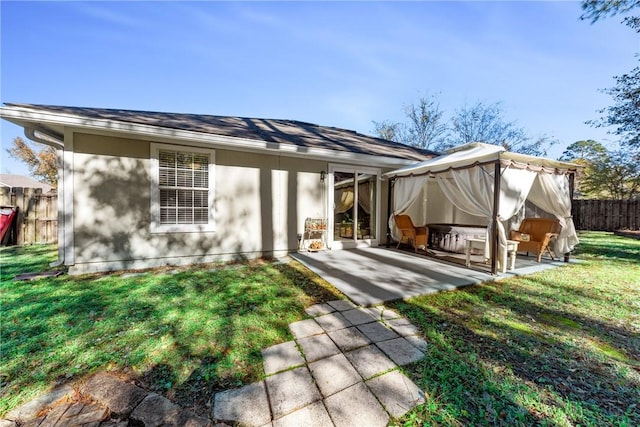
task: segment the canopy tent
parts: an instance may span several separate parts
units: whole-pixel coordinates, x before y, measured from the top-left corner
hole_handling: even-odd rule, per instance
[[[506,250],[506,232],[502,222],[511,218],[520,210],[526,199],[557,217],[562,229],[555,246],[556,253],[569,253],[578,241],[571,215],[571,201],[573,178],[577,165],[559,161],[509,152],[499,146],[480,143],[473,143],[454,148],[444,155],[387,173],[384,176],[395,183],[389,224],[392,236],[397,238],[393,216],[404,213],[411,214],[410,209],[423,192],[428,181],[435,180],[443,196],[458,209],[482,220],[487,227],[487,247],[485,253],[489,254],[492,261],[492,273],[496,272],[496,256]]]

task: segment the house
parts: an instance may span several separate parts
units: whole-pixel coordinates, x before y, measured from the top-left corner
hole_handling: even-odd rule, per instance
[[[80,273],[282,255],[298,249],[307,235],[308,218],[325,219],[325,225],[312,236],[333,250],[361,246],[374,246],[385,241],[388,215],[388,189],[380,180],[384,173],[433,157],[435,153],[360,134],[352,131],[290,120],[282,120],[6,103],[0,110],[0,117],[23,127],[29,139],[57,147],[60,156],[59,195],[59,262],[69,267],[70,273]]]
[[[40,189],[43,193],[47,193],[55,191],[55,187],[47,183],[41,182],[29,177],[21,175],[11,174],[0,174],[0,187],[11,188],[31,188]]]

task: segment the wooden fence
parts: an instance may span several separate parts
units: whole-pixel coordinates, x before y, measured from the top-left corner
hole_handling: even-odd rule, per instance
[[[640,200],[585,200],[579,199],[573,201],[572,211],[574,223],[577,230],[609,231],[613,231],[622,229],[635,230],[640,230]]]
[[[58,237],[57,194],[43,194],[41,189],[13,187],[13,188],[2,187],[0,190],[0,205],[7,206],[18,207],[18,213],[16,221],[16,235],[13,244],[53,243],[57,243]]]

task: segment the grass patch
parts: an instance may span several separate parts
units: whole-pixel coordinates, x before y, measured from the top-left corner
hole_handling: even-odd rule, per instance
[[[182,270],[175,274],[159,270],[129,276],[120,274],[46,278],[30,282],[10,281],[17,273],[45,270],[46,265],[55,258],[57,248],[50,246],[32,246],[1,249],[2,265],[0,289],[2,297],[2,333],[0,345],[0,415],[57,384],[82,377],[99,370],[115,370],[134,379],[144,388],[161,393],[184,406],[206,415],[207,406],[213,392],[260,380],[263,375],[261,350],[271,345],[292,339],[287,324],[304,318],[304,308],[312,304],[341,297],[337,291],[297,263],[279,264],[262,261],[211,270],[202,267]]]
[[[581,262],[523,277],[518,277],[395,303],[394,308],[418,325],[429,343],[426,356],[422,361],[408,367],[406,371],[427,394],[427,402],[397,421],[397,425],[494,425],[517,426],[539,425],[568,426],[640,426],[640,366],[640,241],[607,233],[583,233],[577,252]]]

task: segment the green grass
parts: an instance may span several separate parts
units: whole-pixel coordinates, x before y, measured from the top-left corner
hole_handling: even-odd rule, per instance
[[[43,270],[56,256],[56,248],[51,246],[2,248],[1,316],[2,332],[0,347],[0,415],[57,384],[83,377],[98,370],[114,370],[130,377],[146,388],[162,393],[183,405],[203,414],[213,392],[258,380],[263,376],[261,350],[271,345],[292,339],[287,324],[304,318],[304,308],[316,302],[339,298],[337,291],[295,262],[287,265],[264,262],[255,262],[211,270],[200,267],[171,274],[167,271],[154,271],[128,278],[120,274],[49,278],[28,282],[11,281],[17,273]]]
[[[396,303],[393,307],[418,325],[430,344],[424,360],[406,368],[406,372],[426,393],[428,401],[396,422],[400,425],[494,425],[517,426],[541,425],[558,426],[640,426],[640,278],[640,241],[604,233],[583,233],[576,253],[580,262],[528,276],[499,281]]]
[[[303,318],[303,309],[310,304],[340,297],[339,293],[295,262],[285,266],[260,261],[208,271],[205,267],[186,269],[175,274],[158,270],[128,278],[119,274],[50,278],[29,282],[15,282],[10,279],[19,272],[44,270],[55,257],[55,248],[48,246],[0,249],[1,263],[0,415],[52,386],[102,370],[114,370],[204,416],[213,392],[262,379],[261,349],[291,339],[287,324]],[[585,233],[576,252],[580,262],[534,274],[390,304],[417,325],[429,344],[425,359],[402,369],[425,391],[428,401],[393,423],[407,426],[430,425],[457,426],[480,425],[528,426],[640,426],[640,306],[640,241],[604,233]]]

